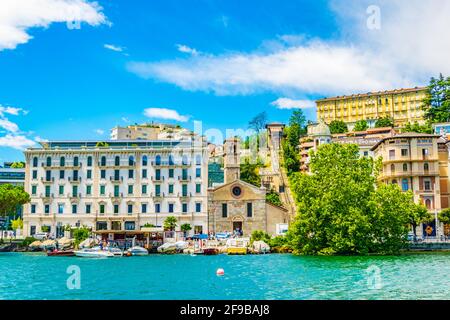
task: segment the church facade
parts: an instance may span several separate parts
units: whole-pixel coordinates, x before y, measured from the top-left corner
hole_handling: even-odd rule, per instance
[[[257,187],[239,179],[240,175],[239,164],[239,141],[234,138],[225,140],[224,149],[224,173],[225,183],[217,188],[210,189],[208,193],[208,224],[210,233],[225,232],[242,231],[244,236],[250,236],[253,231],[258,230],[264,231],[272,235],[278,234],[282,228],[288,221],[288,211],[284,208],[276,206],[266,202],[266,188],[262,187]]]

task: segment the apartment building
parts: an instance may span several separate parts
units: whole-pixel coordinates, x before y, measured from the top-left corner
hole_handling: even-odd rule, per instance
[[[376,120],[383,117],[389,117],[393,119],[395,128],[403,126],[409,122],[413,123],[417,121],[420,125],[424,123],[424,113],[421,107],[422,101],[426,95],[426,87],[416,87],[412,88],[348,95],[320,99],[316,101],[317,107],[317,119],[322,119],[328,124],[334,120],[339,120],[345,122],[349,128],[349,130],[353,130],[355,123],[360,120],[366,120],[370,127],[374,127]]]
[[[41,143],[41,147],[26,149],[25,189],[31,196],[31,202],[24,206],[24,232],[26,236],[45,230],[56,236],[61,236],[65,226],[69,225],[73,227],[85,225],[113,240],[140,234],[140,229],[145,225],[162,226],[166,216],[175,216],[178,220],[178,228],[185,223],[189,223],[192,227],[191,233],[204,233],[208,232],[207,215],[208,155],[205,142],[200,138],[192,141],[159,140],[110,140],[105,143],[100,141],[54,141]]]
[[[446,140],[437,135],[414,133],[413,132],[399,134],[382,139],[371,148],[376,158],[382,157],[382,170],[378,178],[382,182],[387,183],[398,184],[403,191],[411,190],[414,195],[414,201],[417,203],[423,203],[427,208],[435,217],[435,221],[427,225],[422,226],[422,230],[417,234],[422,234],[429,236],[439,236],[443,234],[443,229],[437,218],[437,214],[440,210],[449,206],[448,156],[448,150],[446,144]],[[426,229],[429,225],[431,228]]]

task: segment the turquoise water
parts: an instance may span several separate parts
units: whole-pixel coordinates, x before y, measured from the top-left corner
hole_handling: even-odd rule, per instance
[[[450,254],[419,254],[394,257],[299,257],[290,255],[204,256],[176,255],[151,255],[143,257],[99,259],[89,259],[73,257],[48,257],[42,254],[24,253],[0,253],[0,299],[202,299],[450,299]],[[81,289],[68,290],[66,283],[67,279],[70,275],[65,272],[70,265],[79,266]],[[223,268],[226,274],[221,277],[216,276],[216,268]],[[367,269],[380,271],[379,278],[376,273],[368,273]]]

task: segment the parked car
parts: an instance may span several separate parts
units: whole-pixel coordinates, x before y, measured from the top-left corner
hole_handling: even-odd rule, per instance
[[[45,232],[41,232],[34,234],[33,237],[38,240],[46,240],[49,236],[49,234]]]

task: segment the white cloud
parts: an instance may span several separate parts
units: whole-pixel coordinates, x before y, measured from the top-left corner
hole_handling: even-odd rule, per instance
[[[279,36],[280,46],[272,46],[270,50],[259,50],[252,52],[238,52],[215,55],[199,55],[181,59],[146,62],[135,62],[128,64],[128,70],[144,78],[150,78],[173,84],[185,90],[212,92],[219,95],[251,94],[261,92],[276,92],[285,95],[315,95],[322,96],[347,94],[408,87],[426,84],[431,76],[436,76],[440,72],[450,75],[450,61],[447,56],[450,51],[450,38],[443,36],[443,32],[450,29],[450,2],[445,0],[436,0],[432,2],[417,0],[408,1],[407,5],[402,0],[362,1],[353,0],[352,2],[333,1],[331,7],[335,12],[340,26],[338,39],[326,40],[293,35]],[[381,30],[368,30],[366,23],[368,16],[366,9],[371,4],[379,5],[381,10]]]
[[[114,51],[119,52],[123,52],[124,48],[122,47],[110,44],[104,44],[104,48]]]
[[[6,112],[6,114],[17,115],[15,116],[19,115],[20,112],[23,112],[23,114],[27,114],[29,112],[27,111],[26,111],[21,108],[12,107],[8,106],[7,107],[0,105],[0,116],[3,116]]]
[[[186,90],[214,92],[219,95],[248,94],[265,91],[288,92],[293,90],[311,94],[325,92],[351,92],[357,90],[383,89],[387,84],[390,88],[395,84],[410,85],[386,65],[377,57],[361,51],[356,48],[333,45],[321,42],[313,42],[306,46],[292,47],[268,54],[264,53],[255,53],[247,54],[239,53],[214,56],[199,56],[183,60],[165,61],[153,63],[132,63],[128,65],[129,70],[144,78],[155,78],[161,81],[172,83]]]
[[[194,56],[196,56],[200,53],[194,48],[191,48],[185,45],[177,44],[176,46],[178,50],[179,51],[181,52],[190,54]]]
[[[16,123],[9,120],[5,115],[10,115],[14,116],[25,115],[29,112],[21,108],[14,107],[8,106],[4,106],[0,104],[0,128],[2,128],[6,131],[0,132],[6,135],[0,137],[0,147],[8,147],[20,150],[22,150],[28,147],[31,147],[35,145],[35,141],[38,141],[39,137],[35,137],[34,141],[26,136],[32,135],[32,132],[25,132],[21,131]]]
[[[97,129],[93,131],[99,135],[103,135],[105,132],[105,131],[101,129]]]
[[[102,8],[97,3],[86,0],[0,0],[0,51],[6,49],[15,49],[18,45],[26,43],[33,38],[28,32],[28,29],[37,27],[46,28],[53,23],[63,22],[70,23],[74,21],[82,23],[83,22],[93,26],[96,26],[107,22],[106,18],[102,12]]]
[[[16,133],[19,129],[18,125],[16,123],[12,122],[6,118],[0,118],[0,128],[2,128],[9,132],[11,132]]]
[[[39,136],[37,136],[33,139],[37,142],[47,142],[50,140],[42,138]]]
[[[314,101],[310,100],[295,100],[287,98],[279,98],[271,103],[271,105],[275,106],[279,109],[301,109],[314,108],[316,105]]]
[[[187,122],[189,118],[189,116],[184,115],[180,115],[176,110],[164,108],[148,108],[144,110],[144,115],[150,118],[164,119],[167,120],[175,120],[181,122]]]
[[[22,135],[17,135],[7,134],[6,136],[0,137],[0,146],[3,147],[10,147],[15,149],[22,150],[26,148],[31,147],[35,145],[35,142]]]
[[[130,121],[127,117],[123,117],[120,119],[124,122],[129,123]]]

